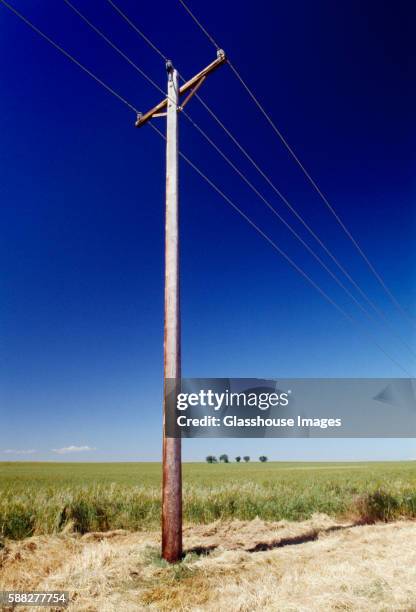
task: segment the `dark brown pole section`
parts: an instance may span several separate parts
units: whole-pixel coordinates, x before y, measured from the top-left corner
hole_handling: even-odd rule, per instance
[[[178,194],[178,114],[179,96],[177,72],[168,61],[167,66],[168,75],[167,110],[166,180],[165,258],[165,313],[164,336],[164,374],[165,378],[163,416],[163,476],[162,509],[162,557],[169,562],[179,561],[182,556],[182,487],[181,464],[181,439],[166,438],[166,412],[168,408],[166,379],[180,381],[181,373],[180,304],[179,287],[179,209]]]

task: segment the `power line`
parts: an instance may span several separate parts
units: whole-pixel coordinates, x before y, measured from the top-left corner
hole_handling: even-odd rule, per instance
[[[164,95],[166,94],[163,89],[136,64],[118,47],[82,13],[68,0],[63,0],[69,7],[101,37],[119,54],[131,65],[151,84],[160,92]]]
[[[197,92],[195,96],[212,117],[271,187],[283,202],[308,231],[351,283],[387,326],[394,337],[400,341],[415,357],[416,354],[412,347],[395,330],[384,313],[368,296],[315,232],[265,173],[241,144],[200,96]],[[247,178],[190,116],[186,111],[182,110],[185,116],[195,129],[199,131],[208,142],[241,178],[268,207],[330,275],[335,281],[370,319],[376,320],[313,250],[284,219],[269,202],[254,186]],[[121,10],[112,0],[107,0],[110,4],[145,41],[155,51],[163,58],[167,57],[163,53]],[[77,10],[72,7],[94,30],[108,41],[108,39]],[[124,55],[110,40],[111,45],[115,50]],[[129,59],[129,63],[137,69],[139,68]],[[184,77],[178,73],[182,80],[186,81]],[[72,6],[68,0],[63,1]],[[152,79],[146,78],[153,84]]]
[[[156,46],[128,17],[112,0],[107,0],[108,2],[131,27],[142,37],[153,50],[161,56],[166,62],[168,59]]]
[[[278,252],[303,278],[317,290],[324,299],[334,307],[351,323],[357,327],[362,331],[356,320],[351,316],[330,297],[300,266],[293,261],[289,255],[284,251],[253,221],[198,167],[184,154],[180,150],[179,154],[184,161],[206,181],[226,202]],[[409,371],[394,358],[374,339],[372,335],[365,331],[365,333],[386,356],[398,367],[410,377],[412,377]],[[151,128],[155,131],[166,141],[165,136],[154,124],[150,123]]]
[[[246,220],[266,241],[272,245],[275,250],[300,274],[331,304],[345,317],[355,325],[358,325],[355,319],[342,309],[303,269],[297,264],[269,237],[219,188],[190,160],[181,152],[179,152],[180,156],[218,193],[226,200],[228,204]],[[4,0],[0,0],[0,2],[7,7],[43,38],[45,39],[72,61],[92,78],[106,89],[112,93],[121,101],[137,112],[133,106],[115,92],[96,76],[40,30],[27,19],[12,7]],[[398,367],[409,376],[412,375],[398,361],[387,353],[371,335],[366,332],[379,349]],[[164,139],[166,138],[161,131],[152,124],[149,125]]]
[[[191,17],[196,23],[217,50],[221,48],[219,46],[216,42],[206,29],[204,27],[202,24],[192,12],[190,9],[183,0],[179,0],[179,1]]]
[[[230,68],[250,97],[266,119],[274,131],[320,197],[361,256],[377,280],[398,310],[414,325],[416,320],[404,309],[389,288],[382,277],[377,271],[357,241],[353,236],[320,188],[307,170],[272,119],[234,65],[228,60]],[[180,3],[217,50],[219,46],[183,0],[179,0]]]
[[[416,354],[412,347],[397,333],[384,313],[365,292],[316,233],[294,207],[290,202],[254,160],[247,151],[216,115],[200,96],[196,94],[198,100],[221,127],[234,143],[271,187],[283,202],[308,231],[317,242],[366,301],[389,328],[395,337],[414,355]],[[364,312],[371,317],[369,313],[345,286],[328,268],[316,254],[312,252],[313,255]],[[267,203],[269,207],[291,231],[297,235],[292,229],[290,225],[286,224],[271,204]],[[218,148],[205,133],[203,135],[217,151]],[[236,171],[241,174],[234,166],[231,161],[227,158],[228,163],[233,166]],[[223,153],[219,151],[220,155],[226,159]],[[199,126],[196,126],[198,130],[202,132]],[[246,178],[243,179],[247,182]]]
[[[182,112],[191,124],[207,141],[230,166],[249,187],[266,205],[320,264],[349,296],[363,311],[367,316],[371,318],[371,316],[368,312],[355,297],[313,250],[292,227],[276,210],[271,204],[256,188],[221,149],[216,145],[208,135],[191,117],[183,108]],[[163,91],[152,79],[101,31],[88,19],[68,0],[63,0],[69,7],[117,52],[133,66],[144,78],[165,95]],[[119,12],[141,37],[163,58],[166,56],[159,50],[141,30],[135,26],[131,20],[122,12],[112,0],[107,0],[114,9]],[[283,198],[279,191],[279,196]],[[224,129],[228,132],[224,125]],[[204,105],[206,104],[201,100]]]
[[[215,143],[201,127],[193,121],[189,115],[184,110],[183,113],[194,127],[198,130],[209,143],[230,166],[250,188],[266,205],[273,213],[320,264],[344,291],[369,318],[375,320],[365,307],[359,302],[353,294],[332,271],[282,216],[278,212],[273,206],[257,189],[237,167],[230,159]],[[366,294],[332,254],[326,246],[291,205],[283,195],[275,188],[280,197],[315,238],[318,242],[337,264],[351,282],[387,325],[393,335],[416,357],[416,354],[412,347],[397,333],[384,314]],[[259,167],[259,172],[263,173]]]
[[[137,114],[138,110],[129,102],[103,81],[77,60],[76,58],[66,51],[19,12],[5,0],[0,0],[3,5],[13,13],[34,31],[75,64],[104,88]]]

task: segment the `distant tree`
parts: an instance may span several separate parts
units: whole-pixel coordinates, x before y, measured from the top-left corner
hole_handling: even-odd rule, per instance
[[[268,457],[267,456],[263,456],[263,455],[259,457],[260,462],[266,462],[268,461]]]
[[[242,461],[241,460],[241,456],[237,456],[236,458],[235,456],[235,461],[238,462]]]
[[[227,463],[229,462],[229,459],[227,454],[221,454],[219,458],[220,462]]]
[[[206,461],[211,464],[213,463],[217,463],[217,459],[216,457],[212,455],[209,455],[206,457]]]
[[[250,456],[244,456],[243,458],[245,462],[249,462],[250,460]]]

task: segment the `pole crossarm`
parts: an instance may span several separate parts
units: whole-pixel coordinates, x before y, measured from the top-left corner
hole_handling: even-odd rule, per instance
[[[188,92],[190,92],[182,105],[177,108],[181,110],[203,83],[208,75],[210,74],[227,61],[226,55],[222,49],[217,52],[217,58],[197,74],[182,85],[179,89],[179,98]],[[166,98],[144,114],[139,113],[134,127],[141,127],[151,119],[154,117],[164,116],[164,110],[167,106],[168,98]]]

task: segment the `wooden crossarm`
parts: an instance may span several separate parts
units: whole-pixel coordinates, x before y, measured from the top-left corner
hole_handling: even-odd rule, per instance
[[[206,67],[180,87],[179,92],[179,96],[182,96],[190,90],[199,88],[199,87],[208,75],[210,74],[227,61],[225,53],[219,50],[217,59],[212,62]],[[164,112],[163,111],[167,105],[167,98],[166,98],[147,112],[138,116],[134,127],[141,127],[146,123],[154,116]],[[187,97],[186,102],[189,100],[190,96]]]

